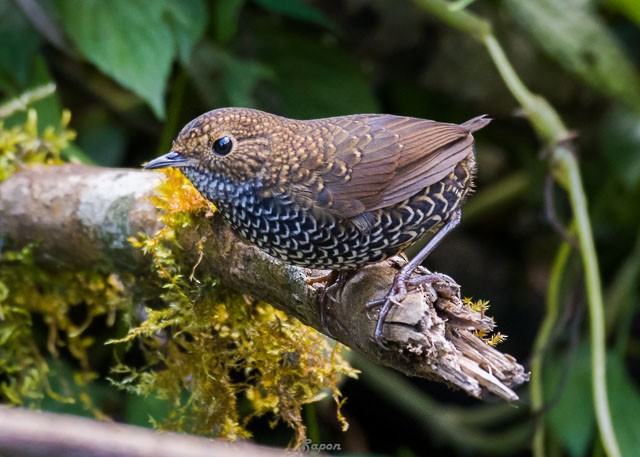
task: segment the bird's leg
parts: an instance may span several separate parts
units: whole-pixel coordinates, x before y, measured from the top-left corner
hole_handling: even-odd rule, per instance
[[[395,275],[391,289],[383,299],[372,301],[367,304],[367,308],[381,306],[375,328],[374,335],[374,339],[379,346],[385,348],[382,338],[383,328],[388,314],[394,305],[399,304],[404,299],[407,294],[407,286],[410,277],[415,270],[430,254],[446,235],[456,227],[460,223],[461,217],[461,211],[459,208],[450,218],[434,235],[415,257],[410,261]],[[409,282],[413,286],[420,285],[434,278],[432,275],[423,275],[419,283]]]

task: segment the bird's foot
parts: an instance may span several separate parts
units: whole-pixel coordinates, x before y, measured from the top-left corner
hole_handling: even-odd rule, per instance
[[[439,281],[442,282],[447,282],[454,285],[459,286],[454,279],[447,275],[442,273],[437,273],[427,272],[427,273],[410,279],[407,283],[413,288],[423,285],[428,284],[430,285]]]
[[[388,349],[387,345],[384,343],[383,334],[383,329],[390,311],[396,305],[401,306],[402,302],[408,293],[409,289],[413,289],[426,284],[431,284],[437,281],[441,281],[444,279],[451,279],[451,282],[456,283],[452,279],[445,275],[429,272],[413,278],[409,277],[412,272],[402,270],[395,275],[391,289],[383,298],[371,301],[367,303],[366,307],[367,311],[376,308],[380,308],[374,332],[374,340],[381,348]]]
[[[383,298],[367,302],[366,309],[369,310],[380,307],[373,336],[376,343],[383,349],[388,349],[383,339],[383,328],[387,317],[392,308],[396,305],[401,306],[401,302],[406,296],[408,292],[407,287],[407,274],[406,276],[402,270],[395,275],[391,289]]]

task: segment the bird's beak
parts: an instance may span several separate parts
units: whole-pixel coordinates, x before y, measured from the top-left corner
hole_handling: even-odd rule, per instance
[[[177,152],[171,151],[164,155],[152,160],[145,165],[144,166],[145,169],[155,169],[171,167],[182,167],[189,166],[190,161]]]

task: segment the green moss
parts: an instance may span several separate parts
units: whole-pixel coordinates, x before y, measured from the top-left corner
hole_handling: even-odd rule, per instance
[[[257,416],[267,416],[273,424],[284,421],[294,432],[294,444],[299,445],[305,437],[301,408],[329,394],[338,404],[338,416],[346,429],[346,423],[339,412],[340,396],[338,385],[343,376],[355,376],[355,372],[342,357],[343,346],[332,344],[320,334],[267,304],[224,288],[217,279],[201,274],[196,266],[181,259],[175,233],[184,227],[205,223],[215,210],[178,172],[170,171],[153,202],[162,210],[163,229],[153,237],[141,237],[129,240],[153,258],[153,269],[147,277],[134,278],[107,271],[52,272],[42,269],[34,262],[30,246],[19,252],[0,252],[0,402],[40,407],[46,398],[78,405],[100,417],[103,413],[92,403],[89,387],[98,377],[90,363],[97,351],[103,351],[108,333],[95,326],[113,326],[118,315],[122,322],[134,322],[134,316],[144,315],[144,319],[125,328],[126,336],[110,341],[111,359],[124,359],[128,348],[142,349],[146,362],[133,366],[118,361],[112,368],[111,381],[120,388],[135,394],[163,399],[170,405],[168,417],[149,419],[158,427],[232,439],[248,437],[250,421]],[[69,116],[66,112],[57,128],[45,128],[39,136],[36,111],[29,111],[26,122],[6,130],[0,121],[0,179],[6,179],[27,163],[60,163],[60,150],[74,137],[67,128]],[[139,299],[149,290],[149,281],[155,282],[158,292],[152,308]],[[72,375],[56,369],[52,360],[63,356],[72,360]]]

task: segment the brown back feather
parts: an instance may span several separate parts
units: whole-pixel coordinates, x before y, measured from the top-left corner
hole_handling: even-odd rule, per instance
[[[396,204],[414,195],[426,187],[439,181],[452,172],[457,164],[473,152],[473,138],[471,133],[485,126],[490,120],[483,116],[471,120],[462,125],[441,123],[429,120],[388,115],[354,115],[307,122],[312,131],[320,124],[330,132],[331,141],[324,144],[324,156],[329,166],[314,172],[323,183],[322,189],[326,211],[344,218],[353,218],[366,212]],[[294,195],[303,189],[293,189]]]

